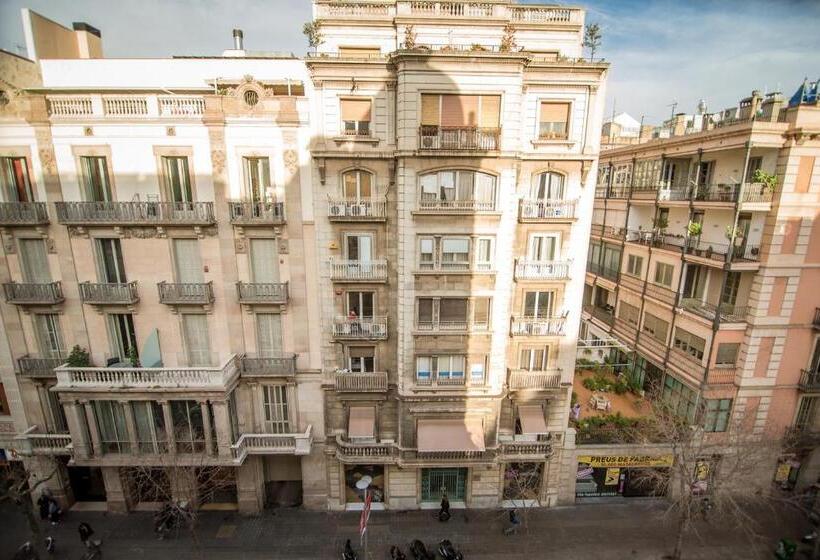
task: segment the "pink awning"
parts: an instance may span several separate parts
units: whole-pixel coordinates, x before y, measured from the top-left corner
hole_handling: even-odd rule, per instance
[[[542,407],[538,405],[525,405],[519,407],[519,417],[523,434],[527,435],[542,434],[547,433],[547,428]]]
[[[350,408],[349,418],[348,435],[349,438],[371,438],[375,437],[375,407],[354,407]]]
[[[466,418],[450,419],[445,418],[441,419],[418,419],[417,446],[419,452],[462,451],[485,451],[483,426],[480,418]]]

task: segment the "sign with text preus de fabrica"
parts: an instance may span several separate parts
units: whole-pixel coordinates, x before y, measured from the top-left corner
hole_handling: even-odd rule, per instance
[[[586,464],[590,467],[608,467],[612,468],[619,467],[671,467],[674,461],[673,455],[648,456],[643,455],[629,456],[619,456],[615,455],[609,456],[577,456],[577,462]]]

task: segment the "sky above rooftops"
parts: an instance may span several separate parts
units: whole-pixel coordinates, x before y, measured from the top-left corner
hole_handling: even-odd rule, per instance
[[[603,44],[598,54],[613,64],[607,88],[606,114],[625,111],[637,119],[656,124],[669,117],[676,101],[676,111],[693,113],[700,98],[705,99],[710,112],[733,106],[754,89],[765,91],[781,90],[788,98],[807,75],[811,80],[820,77],[820,0],[591,0],[569,3],[587,7],[587,22],[598,22],[603,30]],[[159,57],[177,55],[217,55],[231,46],[231,30],[235,27],[244,29],[246,49],[253,51],[292,52],[301,56],[309,49],[300,29],[311,13],[309,0],[142,0],[138,2],[113,2],[107,0],[0,0],[0,48],[25,55],[20,9],[26,6],[69,27],[72,21],[85,21],[101,30],[105,54],[109,57]]]

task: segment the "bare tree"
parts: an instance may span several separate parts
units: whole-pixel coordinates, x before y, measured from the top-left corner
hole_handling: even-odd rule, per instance
[[[0,505],[7,503],[13,503],[19,510],[26,520],[31,544],[38,552],[45,552],[43,535],[40,521],[34,507],[34,500],[46,491],[48,482],[57,476],[56,467],[51,473],[44,477],[35,478],[28,470],[15,463],[8,468],[0,471]],[[17,543],[12,546],[15,546],[23,543]]]
[[[593,24],[588,24],[585,28],[583,46],[589,49],[590,55],[590,61],[594,61],[595,53],[601,45],[602,35],[599,24],[595,23]]]

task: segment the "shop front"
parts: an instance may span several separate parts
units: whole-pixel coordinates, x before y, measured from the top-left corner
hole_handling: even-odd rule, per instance
[[[644,455],[609,455],[591,456],[577,456],[577,467],[575,491],[576,498],[625,497],[656,497],[665,495],[665,486],[663,482],[673,464],[673,455],[648,456]]]
[[[371,508],[376,509],[383,509],[385,500],[385,490],[386,486],[385,465],[348,465],[344,467],[345,495],[345,502],[347,510],[357,510],[362,509],[365,499],[365,493],[369,493],[371,500]]]

